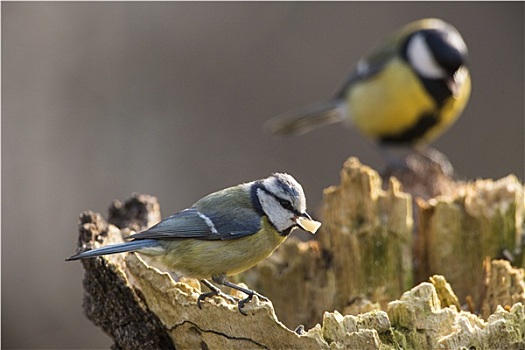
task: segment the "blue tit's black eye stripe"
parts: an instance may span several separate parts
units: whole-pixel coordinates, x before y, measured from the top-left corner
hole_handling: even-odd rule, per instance
[[[252,202],[256,211],[261,215],[265,214],[257,194],[257,190],[259,189],[276,199],[283,208],[295,214],[299,214],[295,209],[290,201],[282,198],[276,195],[270,191],[260,182],[253,185],[251,189],[251,196]]]
[[[276,197],[282,207],[287,210],[294,212],[295,211],[290,201]]]
[[[264,191],[265,191],[265,189],[261,181],[257,181],[251,188],[250,194],[252,202],[253,205],[255,210],[259,215],[263,215],[265,214],[262,208],[259,198],[257,194],[257,190],[260,189]]]
[[[263,186],[261,186],[257,188],[259,188],[269,195],[276,199],[283,208],[295,214],[296,215],[300,215],[300,213],[294,208],[292,203],[289,200],[281,198],[268,190]],[[259,202],[259,206],[260,208],[260,204]]]

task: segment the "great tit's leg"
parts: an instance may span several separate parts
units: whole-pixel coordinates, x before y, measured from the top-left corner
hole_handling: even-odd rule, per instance
[[[217,283],[223,285],[242,292],[249,296],[238,301],[238,308],[240,313],[246,316],[248,315],[242,310],[247,302],[251,301],[251,300],[255,294],[261,300],[269,301],[269,299],[262,295],[254,291],[240,286],[230,282],[226,280],[226,275],[216,275],[211,278]]]
[[[442,153],[436,149],[432,147],[425,145],[417,145],[413,147],[417,153],[432,163],[439,165],[443,174],[452,177],[454,174],[454,170],[452,165],[448,158]]]
[[[220,296],[224,298],[233,302],[239,302],[235,298],[222,292],[220,289],[207,280],[204,279],[200,281],[206,286],[206,287],[210,289],[210,292],[202,293],[199,296],[197,302],[199,309],[202,309],[201,302],[207,298],[209,297],[216,296]]]
[[[386,169],[400,169],[402,170],[408,168],[406,161],[407,157],[412,151],[410,147],[404,146],[395,146],[386,144],[379,142],[381,143],[374,143],[373,145],[381,156],[386,164]]]

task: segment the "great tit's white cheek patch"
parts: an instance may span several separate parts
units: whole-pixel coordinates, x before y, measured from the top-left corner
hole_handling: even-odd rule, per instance
[[[439,65],[436,61],[422,34],[415,34],[410,40],[408,44],[407,51],[408,60],[416,71],[425,78],[432,79],[441,79],[446,77],[446,72]]]
[[[320,227],[321,223],[317,221],[308,219],[306,218],[299,217],[298,219],[297,217],[297,223],[300,227],[309,232],[313,234],[315,234]]]

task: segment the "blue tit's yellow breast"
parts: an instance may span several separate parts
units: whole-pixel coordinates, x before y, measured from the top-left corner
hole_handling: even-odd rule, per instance
[[[186,239],[174,240],[166,244],[167,254],[160,258],[161,262],[170,270],[179,272],[186,276],[201,279],[209,278],[214,275],[225,274],[229,276],[237,274],[250,268],[271,254],[286,238],[280,235],[268,222],[265,216],[261,223],[262,230],[254,234],[237,239],[223,240],[208,240]]]
[[[418,78],[407,64],[399,58],[395,58],[380,72],[373,76],[354,85],[348,92],[347,99],[352,120],[358,129],[368,136],[374,138],[380,138],[380,136],[400,133],[415,124],[421,115],[433,111],[436,107],[435,102],[426,91]]]

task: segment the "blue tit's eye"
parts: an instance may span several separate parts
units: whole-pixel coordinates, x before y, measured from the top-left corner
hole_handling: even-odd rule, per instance
[[[294,210],[292,205],[290,201],[283,199],[278,199],[279,202],[281,206],[285,209],[293,212]]]

